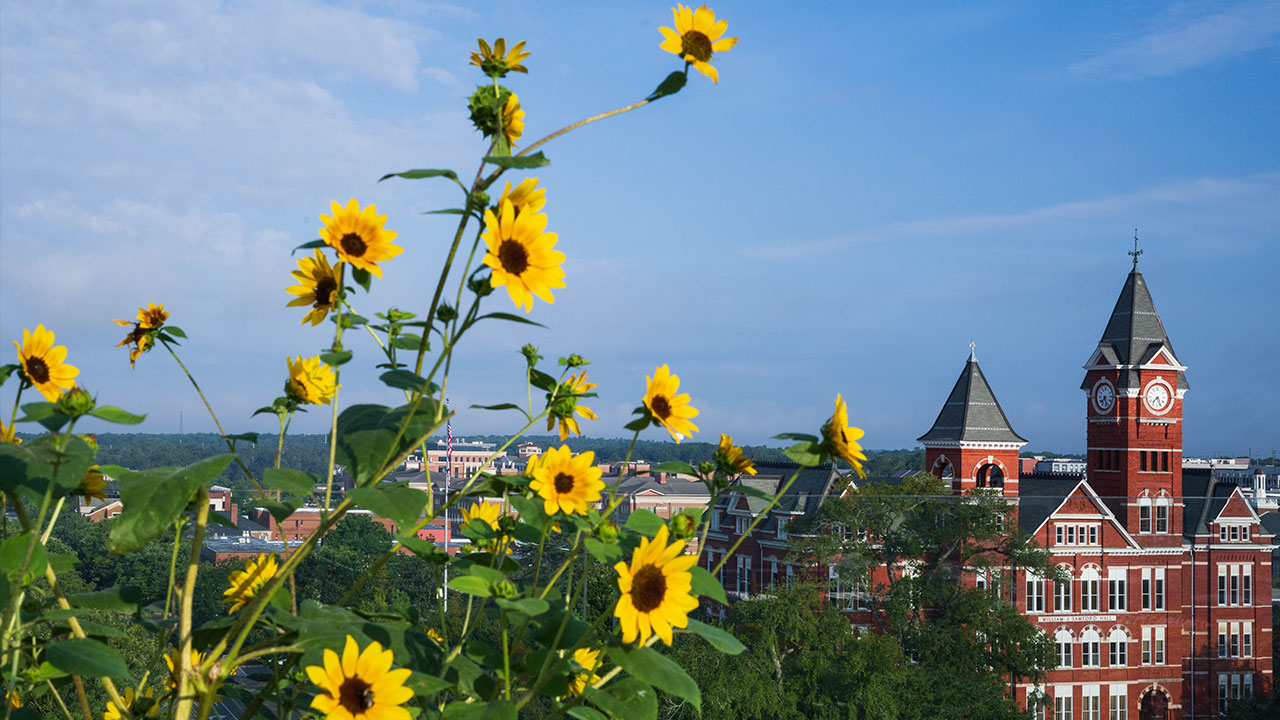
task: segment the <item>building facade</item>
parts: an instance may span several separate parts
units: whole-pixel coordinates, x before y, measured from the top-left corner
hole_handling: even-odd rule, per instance
[[[1272,692],[1272,613],[1270,584],[1274,539],[1235,482],[1223,482],[1210,471],[1183,467],[1183,404],[1189,385],[1136,262],[1086,365],[1082,384],[1087,455],[1083,473],[1024,474],[1018,451],[1027,442],[1013,430],[972,352],[932,428],[919,439],[926,449],[925,469],[948,481],[956,495],[982,488],[999,492],[1015,510],[1017,524],[1048,550],[1064,578],[1059,581],[1007,567],[999,580],[1016,606],[1057,645],[1058,665],[1039,687],[1015,683],[1016,698],[1027,704],[1036,694],[1044,699],[1043,717],[1059,720],[1164,720],[1218,717],[1234,699]],[[840,491],[840,481],[815,472],[808,496],[785,499],[726,563],[721,579],[733,597],[761,592],[783,574],[815,571],[786,565],[786,522]],[[711,565],[739,538],[753,516],[752,497],[738,494],[714,511],[707,551]],[[846,607],[852,619],[867,608],[859,593],[833,578],[828,597]],[[974,578],[975,585],[991,587],[993,578]]]

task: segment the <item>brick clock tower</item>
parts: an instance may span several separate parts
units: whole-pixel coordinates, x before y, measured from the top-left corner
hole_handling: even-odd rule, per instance
[[[1182,405],[1187,386],[1184,367],[1176,357],[1142,274],[1137,269],[1137,253],[1132,267],[1097,347],[1084,367],[1086,374],[1081,387],[1086,396],[1088,481],[1129,531],[1143,546],[1181,545]]]
[[[1014,498],[1018,496],[1019,450],[1027,441],[1014,432],[979,366],[971,344],[971,355],[931,429],[917,440],[926,448],[925,468],[939,477],[950,480],[953,493],[962,493],[978,488],[997,488],[1004,497]]]

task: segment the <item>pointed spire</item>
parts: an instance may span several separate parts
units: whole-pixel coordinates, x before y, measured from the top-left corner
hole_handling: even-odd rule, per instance
[[[1137,270],[1135,254],[1135,267],[1128,275],[1098,345],[1097,353],[1100,357],[1093,362],[1098,365],[1117,366],[1142,365],[1150,361],[1162,347],[1176,356],[1142,273]],[[1136,374],[1131,378],[1128,369],[1123,369],[1120,387],[1131,387],[1129,380],[1137,381]],[[1183,372],[1178,373],[1178,386],[1181,390],[1188,387]]]
[[[947,400],[929,432],[919,438],[920,442],[935,444],[967,442],[987,443],[992,442],[1025,444],[1026,440],[1014,432],[980,368],[976,356],[975,344],[971,342],[970,356]]]

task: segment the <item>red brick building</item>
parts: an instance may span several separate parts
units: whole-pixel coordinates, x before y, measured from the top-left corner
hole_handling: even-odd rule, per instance
[[[1182,406],[1188,387],[1184,366],[1178,359],[1135,262],[1097,345],[1084,368],[1087,471],[1080,477],[1023,475],[1017,454],[1026,441],[1013,430],[972,353],[930,431],[919,439],[926,449],[926,469],[947,480],[958,495],[976,488],[996,488],[1016,508],[1018,525],[1032,535],[1070,579],[1062,583],[1006,568],[1003,578],[972,578],[976,585],[1008,584],[1014,604],[1057,643],[1059,665],[1039,688],[1018,684],[1015,694],[1024,703],[1034,689],[1045,695],[1044,717],[1054,720],[1166,720],[1216,717],[1236,698],[1272,692],[1272,614],[1270,584],[1274,536],[1266,530],[1236,485],[1217,482],[1211,473],[1182,469]],[[832,469],[818,469],[765,519],[726,564],[721,579],[737,598],[761,590],[784,574],[806,571],[786,565],[786,521],[811,511],[841,486]],[[718,560],[765,504],[745,495],[734,495],[714,511],[707,556]],[[828,597],[845,604],[853,618],[864,606],[859,592],[834,578]],[[742,481],[774,492],[779,482],[763,475]]]

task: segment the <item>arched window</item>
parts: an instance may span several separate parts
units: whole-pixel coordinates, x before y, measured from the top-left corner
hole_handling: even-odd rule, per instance
[[[1148,496],[1138,498],[1139,518],[1139,533],[1152,533],[1152,499]]]
[[[1080,591],[1080,609],[1084,612],[1097,612],[1099,608],[1099,597],[1100,575],[1097,566],[1089,565],[1082,570],[1079,581]]]
[[[1161,491],[1161,496],[1156,499],[1155,504],[1154,532],[1164,534],[1169,533],[1169,527],[1172,504],[1172,498],[1167,495],[1165,491]]]
[[[988,463],[980,467],[977,474],[976,483],[978,488],[999,488],[1003,487],[1004,481],[1004,473],[997,464]]]
[[[943,480],[953,480],[955,476],[954,466],[945,455],[936,459],[933,465],[933,473]]]
[[[1090,626],[1083,630],[1080,637],[1081,651],[1081,667],[1100,667],[1100,644],[1101,640],[1100,635],[1096,627]]]
[[[1064,627],[1058,629],[1055,633],[1055,641],[1057,649],[1058,668],[1068,668],[1072,667],[1073,655],[1073,636],[1069,629]]]
[[[1072,582],[1071,577],[1073,569],[1068,565],[1059,565],[1059,569],[1063,571],[1066,575],[1066,579],[1054,581],[1053,612],[1071,612],[1073,604],[1072,601]]]
[[[1108,638],[1109,650],[1109,662],[1111,667],[1123,667],[1127,666],[1127,651],[1129,640],[1128,634],[1121,628],[1113,628]]]

